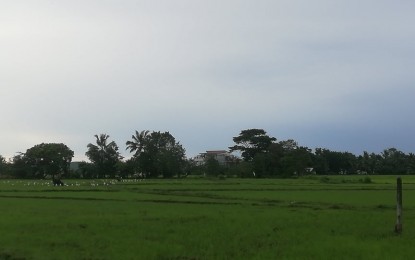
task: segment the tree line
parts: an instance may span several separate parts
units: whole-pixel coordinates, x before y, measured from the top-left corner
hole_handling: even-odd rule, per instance
[[[44,143],[33,146],[24,153],[19,153],[8,161],[0,155],[0,176],[18,178],[48,178],[59,179],[63,176],[71,178],[162,178],[180,177],[190,175],[251,177],[289,177],[310,174],[415,174],[415,155],[411,153],[407,154],[395,148],[387,148],[379,154],[364,151],[362,155],[355,155],[349,152],[340,152],[322,148],[311,149],[305,146],[301,146],[293,139],[278,141],[275,137],[269,136],[264,129],[245,129],[233,138],[234,145],[229,148],[229,152],[240,156],[227,156],[225,162],[220,162],[212,156],[207,156],[202,163],[197,163],[193,158],[186,158],[185,149],[169,132],[152,131],[146,130],[140,132],[136,131],[125,144],[132,156],[128,159],[124,159],[120,154],[118,145],[106,134],[95,135],[95,142],[88,144],[86,154],[90,162],[79,162],[76,168],[70,169],[71,163],[74,153],[69,147],[61,143]]]

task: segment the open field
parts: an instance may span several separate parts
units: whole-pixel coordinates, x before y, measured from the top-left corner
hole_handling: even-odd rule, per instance
[[[395,220],[396,176],[370,176],[372,183],[365,183],[364,176],[331,176],[323,178],[318,176],[300,179],[228,179],[224,180],[210,179],[152,180],[120,182],[98,180],[65,180],[67,187],[53,187],[46,181],[22,180],[0,180],[0,259],[411,259],[415,254],[415,176],[403,176],[403,213],[403,235],[395,235],[393,231]]]

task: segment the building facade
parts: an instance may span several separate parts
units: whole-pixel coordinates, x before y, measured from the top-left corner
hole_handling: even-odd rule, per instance
[[[213,158],[217,161],[218,161],[220,165],[228,166],[238,161],[238,158],[227,151],[225,150],[214,150],[210,151],[207,151],[203,153],[201,153],[195,157],[193,159],[196,164],[196,165],[201,166],[199,165],[204,165],[207,159],[209,158]]]

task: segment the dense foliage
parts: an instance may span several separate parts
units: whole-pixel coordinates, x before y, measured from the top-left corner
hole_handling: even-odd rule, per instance
[[[332,151],[324,148],[311,149],[300,145],[294,140],[283,140],[279,141],[274,137],[270,136],[262,129],[247,129],[241,131],[239,135],[232,138],[235,144],[229,147],[229,151],[241,155],[241,159],[234,156],[226,156],[226,160],[220,162],[213,156],[207,156],[202,163],[185,157],[185,150],[179,142],[168,132],[153,131],[145,130],[141,132],[137,131],[126,144],[126,149],[132,153],[132,157],[127,160],[123,160],[117,144],[109,139],[109,135],[105,134],[95,135],[95,143],[88,144],[86,154],[90,162],[78,162],[74,169],[68,170],[74,153],[65,144],[39,144],[29,149],[24,153],[19,153],[12,158],[7,160],[0,155],[0,177],[31,178],[43,178],[47,176],[69,176],[75,178],[101,178],[108,177],[127,178],[131,177],[150,178],[162,177],[167,178],[186,175],[257,177],[289,177],[310,174],[415,174],[415,155],[411,153],[407,154],[395,148],[389,148],[384,150],[379,154],[364,151],[360,156],[349,152]]]
[[[60,143],[41,143],[30,148],[24,153],[17,154],[8,164],[2,156],[0,163],[0,173],[5,173],[8,175],[12,174],[16,177],[25,178],[43,178],[47,176],[60,178],[61,175],[68,175],[71,161],[75,153],[64,144]]]
[[[88,150],[86,153],[86,155],[92,163],[93,167],[91,167],[92,173],[90,171],[88,175],[96,175],[96,177],[100,178],[108,176],[111,177],[115,177],[117,170],[117,164],[122,158],[118,150],[119,149],[117,145],[114,141],[109,142],[108,140],[110,136],[106,134],[102,134],[98,135],[95,135],[96,141],[96,145],[91,143],[87,145]]]
[[[263,129],[249,129],[241,131],[239,136],[233,138],[233,140],[236,144],[229,148],[231,152],[234,151],[240,151],[242,156],[245,161],[250,161],[254,159],[257,154],[263,153],[267,151],[269,147],[277,138],[269,137]]]
[[[156,176],[171,177],[175,175],[179,176],[183,173],[185,164],[185,150],[178,141],[177,143],[175,139],[169,132],[151,132],[147,130],[140,132],[136,131],[131,140],[126,142],[127,149],[134,154],[131,160],[135,166],[135,170],[147,176]]]
[[[265,131],[258,129],[249,129],[241,132],[239,136],[232,138],[237,145],[230,147],[231,151],[240,151],[245,161],[250,164],[243,167],[252,169],[252,176],[288,176],[310,174],[415,174],[415,155],[411,153],[407,154],[394,148],[385,149],[381,154],[369,153],[365,151],[362,155],[357,156],[349,152],[330,151],[329,149],[317,148],[313,151],[307,147],[300,146],[293,140],[286,140],[278,142],[275,138],[267,136]]]

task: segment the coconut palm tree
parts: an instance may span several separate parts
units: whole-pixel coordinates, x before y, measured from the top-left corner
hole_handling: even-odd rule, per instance
[[[143,151],[145,147],[145,143],[148,136],[150,132],[149,130],[144,130],[140,132],[139,133],[136,129],[135,134],[136,135],[132,135],[132,140],[126,142],[126,150],[130,149],[129,150],[131,154],[132,153],[134,152],[134,157],[136,157]]]
[[[98,176],[101,177],[107,174],[111,175],[115,175],[116,169],[116,165],[120,160],[122,158],[118,150],[119,149],[117,145],[114,141],[108,142],[110,136],[106,134],[102,134],[93,136],[96,138],[96,145],[91,143],[87,145],[88,150],[85,154],[96,167],[98,171]]]

